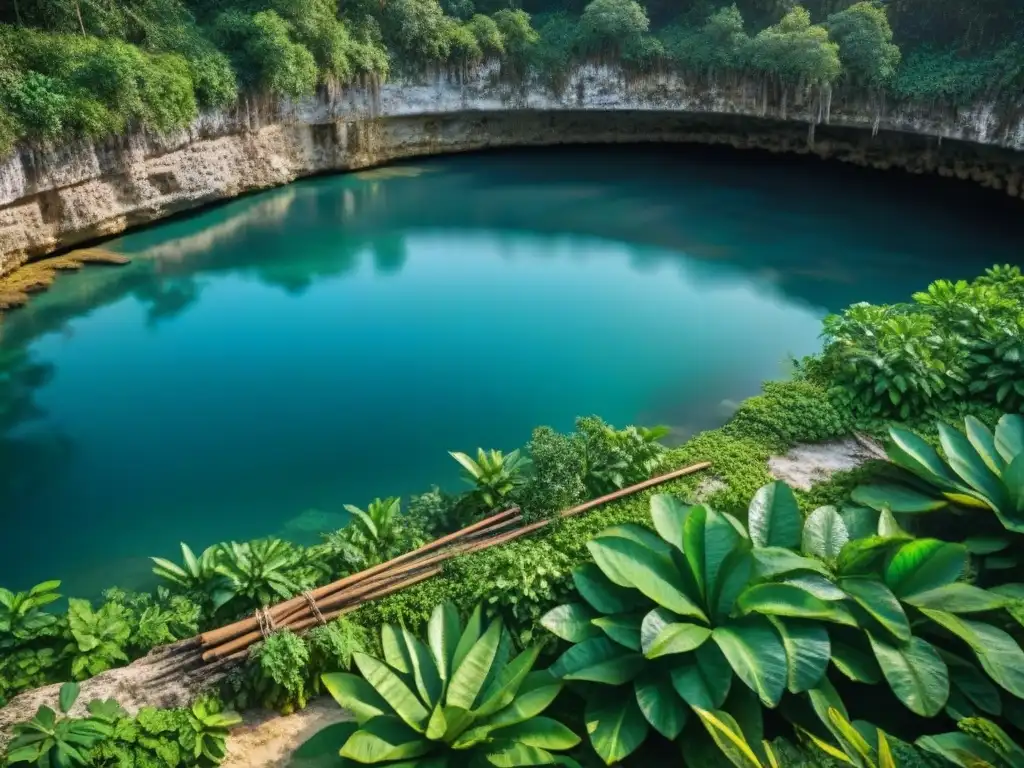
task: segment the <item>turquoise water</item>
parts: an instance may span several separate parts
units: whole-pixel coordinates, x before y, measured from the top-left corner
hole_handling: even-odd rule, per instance
[[[341,505],[461,483],[448,451],[517,447],[539,423],[567,430],[577,415],[597,413],[613,423],[667,423],[676,440],[719,423],[766,378],[786,376],[788,358],[817,350],[821,316],[857,300],[898,301],[936,277],[971,277],[988,264],[1017,259],[1020,230],[1001,198],[928,180],[704,149],[597,148],[450,157],[292,185],[120,238],[109,246],[134,257],[127,268],[93,268],[60,279],[56,288],[4,319],[0,348],[9,385],[0,406],[0,497],[5,533],[0,539],[0,584],[17,588],[54,576],[72,593],[89,594],[112,584],[146,586],[150,555],[174,556],[179,540],[197,546],[274,534],[308,542],[345,521]]]

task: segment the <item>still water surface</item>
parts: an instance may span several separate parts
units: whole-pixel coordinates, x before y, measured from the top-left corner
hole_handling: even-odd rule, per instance
[[[577,415],[597,413],[613,423],[667,423],[677,439],[723,422],[735,402],[756,392],[761,380],[786,375],[787,359],[817,350],[821,317],[854,301],[900,301],[935,277],[972,277],[988,264],[1018,259],[1019,228],[1002,198],[923,179],[708,149],[592,148],[451,157],[296,184],[123,237],[110,245],[135,259],[127,268],[88,268],[3,320],[0,363],[20,394],[0,404],[0,584],[21,588],[44,578],[63,578],[66,591],[88,595],[108,585],[146,586],[150,555],[174,556],[179,539],[196,546],[273,534],[308,542],[345,521],[341,505],[461,483],[447,451],[518,447],[538,423],[568,430]]]

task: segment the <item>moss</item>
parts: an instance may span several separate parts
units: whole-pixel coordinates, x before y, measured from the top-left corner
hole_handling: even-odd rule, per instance
[[[105,249],[92,248],[76,250],[64,255],[27,263],[6,276],[0,277],[0,310],[23,306],[29,299],[30,294],[45,290],[52,285],[60,271],[77,270],[87,264],[113,264],[120,265],[128,263],[129,259],[122,255]]]

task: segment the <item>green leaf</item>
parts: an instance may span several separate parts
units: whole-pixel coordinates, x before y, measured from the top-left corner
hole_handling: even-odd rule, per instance
[[[632,753],[643,743],[649,733],[649,725],[633,696],[616,696],[596,695],[587,700],[585,712],[586,727],[593,748],[608,766],[619,762]]]
[[[701,707],[707,709],[716,709],[724,703],[730,690],[733,674],[731,667],[719,648],[715,643],[706,643],[691,654],[686,654],[679,661],[675,661],[670,673],[672,684],[678,694],[692,707]]]
[[[80,686],[73,682],[63,683],[59,691],[59,707],[62,713],[68,713],[78,696],[80,691]]]
[[[868,575],[873,576],[883,570],[884,563],[891,552],[905,545],[906,541],[882,536],[872,536],[867,538],[850,541],[841,551],[837,565],[837,571],[844,576],[857,576]]]
[[[995,442],[997,450],[1001,457],[1009,464],[1017,457],[1024,453],[1024,417],[1013,414],[1005,414],[998,422],[995,433]]]
[[[569,603],[555,608],[544,615],[540,621],[541,625],[560,638],[572,643],[578,643],[601,635],[600,631],[591,622],[596,614],[586,605],[579,603]]]
[[[665,625],[651,641],[644,650],[644,654],[649,660],[662,656],[689,652],[697,649],[711,636],[712,632],[709,628],[699,625],[684,623],[674,623]]]
[[[513,659],[497,676],[484,691],[483,704],[473,713],[480,717],[486,717],[509,705],[531,671],[543,647],[541,643],[526,649]]]
[[[683,578],[670,561],[631,540],[617,537],[600,536],[588,542],[587,546],[597,564],[610,580],[622,586],[632,586],[658,604],[682,616],[692,616],[707,621],[707,617],[695,602],[685,594]]]
[[[800,618],[818,619],[843,623],[847,622],[847,617],[835,603],[824,601],[796,585],[779,583],[766,583],[752,586],[742,593],[737,602],[737,606],[743,614],[756,613],[766,615]]]
[[[345,673],[329,673],[321,676],[324,686],[330,694],[341,707],[352,712],[357,722],[361,724],[379,715],[390,714],[394,711],[385,700],[374,688],[371,684],[357,675]]]
[[[633,679],[645,662],[640,654],[630,652],[618,644],[605,637],[599,637],[574,645],[561,655],[550,668],[550,673],[557,678],[569,680],[587,680],[595,682],[604,682],[614,685],[623,683]]]
[[[480,638],[484,631],[484,621],[482,605],[478,604],[473,611],[458,641],[451,663],[449,677],[454,674],[471,649]]]
[[[998,716],[1002,714],[1002,702],[998,688],[971,663],[962,658],[951,653],[940,651],[941,656],[946,664],[950,675],[951,685],[958,690],[973,704],[981,710],[990,714]]]
[[[986,623],[965,619],[944,611],[920,609],[926,616],[965,641],[977,657],[983,668],[997,685],[1019,698],[1024,698],[1024,653],[1010,635],[1001,629]]]
[[[790,618],[770,617],[770,621],[778,633],[785,649],[788,662],[787,689],[793,693],[801,693],[817,686],[826,673],[831,653],[831,645],[828,631],[816,622]]]
[[[1002,478],[1009,495],[1006,513],[1013,512],[1024,514],[1024,452],[1011,462],[1003,474]],[[1023,524],[1019,519],[1014,519],[1012,529],[1019,533]]]
[[[446,705],[472,710],[477,698],[481,693],[497,654],[503,630],[501,620],[494,620],[477,642],[473,645],[459,665],[454,670],[446,694]]]
[[[580,742],[580,738],[564,725],[557,721],[546,717],[535,717],[526,721],[490,732],[492,738],[501,740],[505,739],[538,748],[556,750],[565,750],[573,748]]]
[[[794,549],[800,545],[803,520],[797,500],[791,488],[784,483],[778,481],[762,487],[756,493],[749,506],[748,515],[748,527],[751,540],[755,547],[778,547]]]
[[[988,611],[998,609],[1006,605],[1006,600],[998,595],[969,584],[957,582],[905,597],[904,601],[919,608],[927,608],[945,611],[956,614]]]
[[[895,638],[900,641],[910,640],[911,634],[909,622],[898,600],[884,583],[870,578],[855,577],[841,579],[839,586],[847,592],[858,606]]]
[[[622,613],[643,607],[647,601],[640,593],[632,589],[618,586],[610,581],[601,571],[596,564],[588,562],[574,569],[572,575],[575,587],[582,597],[598,612],[604,614]]]
[[[691,507],[672,494],[656,494],[651,497],[650,510],[655,529],[661,538],[681,550],[683,549],[683,528]]]
[[[993,434],[980,420],[970,415],[965,418],[965,425],[967,437],[975,451],[993,473],[1001,476],[1006,463],[997,450]]]
[[[781,583],[788,584],[798,587],[820,599],[829,602],[844,601],[848,596],[830,580],[818,574],[797,574],[784,579]]]
[[[635,682],[635,692],[638,705],[645,718],[657,731],[670,740],[674,740],[686,725],[688,714],[687,709],[673,688],[670,679],[656,671],[651,670],[638,677]]]
[[[433,611],[428,626],[428,641],[440,678],[446,682],[450,677],[456,648],[461,634],[461,624],[457,610],[451,602],[445,602],[437,605]]]
[[[1003,508],[1006,503],[1005,493],[999,478],[988,467],[961,432],[945,423],[939,422],[937,425],[942,446],[950,466],[958,476],[972,488],[981,494],[996,507]]]
[[[380,661],[368,655],[358,652],[353,654],[353,660],[360,672],[366,680],[397,714],[411,727],[421,732],[425,729],[430,713],[397,674]]]
[[[919,539],[907,543],[897,551],[890,561],[885,573],[884,579],[887,585],[897,597],[904,598],[954,583],[960,576],[966,566],[967,558],[966,549],[961,545],[943,542],[933,539]]]
[[[948,671],[935,648],[923,639],[914,637],[902,646],[895,646],[877,638],[869,632],[868,637],[876,658],[889,685],[898,698],[914,713],[926,717],[931,717],[941,711],[949,695],[949,684]]]
[[[292,755],[288,768],[318,768],[322,766],[339,765],[339,752],[351,735],[358,731],[358,726],[355,722],[347,721],[329,725],[318,731],[310,738],[305,741]]]
[[[808,517],[804,525],[802,541],[802,551],[807,555],[812,555],[828,561],[832,561],[839,557],[840,552],[849,539],[845,524],[836,508],[831,506],[825,506],[814,510]]]
[[[398,718],[391,716],[379,716],[368,721],[346,741],[341,751],[341,756],[362,763],[374,763],[419,757],[428,753],[432,748],[432,744]]]
[[[929,496],[906,486],[891,484],[869,484],[860,486],[854,489],[851,495],[853,501],[875,510],[881,511],[886,509],[898,513],[921,513],[933,511],[949,506],[946,499]]]
[[[638,613],[629,614],[619,614],[600,617],[593,620],[593,625],[599,628],[612,640],[631,650],[641,651],[641,624],[644,614]]]
[[[480,726],[493,729],[522,722],[538,715],[548,707],[562,689],[562,683],[546,670],[530,672],[524,681],[512,703],[479,723]]]
[[[406,655],[412,667],[413,676],[417,690],[423,702],[431,707],[439,703],[443,689],[443,684],[435,664],[428,649],[423,643],[403,626],[400,633],[406,649]]]
[[[916,434],[901,428],[892,426],[889,431],[892,442],[887,451],[890,459],[898,465],[945,491],[961,490],[961,484],[935,450]]]
[[[915,743],[922,749],[940,756],[959,768],[1004,768],[1007,764],[996,750],[981,740],[961,732],[951,732],[943,734],[920,737]]]
[[[738,768],[761,768],[761,762],[743,736],[741,730],[736,722],[728,713],[721,711],[710,711],[700,708],[695,708],[696,713],[716,744],[730,762]]]
[[[852,645],[831,638],[831,661],[842,674],[853,681],[870,684],[876,684],[882,679],[882,673],[876,659],[871,655]]]
[[[828,569],[820,560],[802,556],[790,550],[776,547],[756,548],[751,552],[755,563],[754,576],[757,580],[769,580],[781,575],[799,572],[817,573],[823,576],[830,576]]]
[[[444,707],[439,703],[434,707],[429,720],[425,734],[428,739],[434,741],[441,740],[448,730],[448,724],[444,716]]]
[[[727,562],[731,563],[735,560],[729,557],[739,548],[746,550],[751,546],[728,518],[703,505],[693,507],[686,521],[684,531],[685,559],[689,563],[695,589],[701,594],[693,596],[697,599],[703,596],[706,604],[713,610],[720,607],[719,596],[723,590],[720,582],[729,577],[731,569],[726,567]],[[682,615],[690,615],[708,621],[704,615],[689,614],[676,610]],[[673,606],[657,601],[674,611]]]
[[[788,667],[786,652],[780,637],[769,621],[761,616],[751,616],[714,629],[712,638],[723,653],[735,673],[749,688],[755,692],[766,706],[774,707],[778,704],[787,685]]]

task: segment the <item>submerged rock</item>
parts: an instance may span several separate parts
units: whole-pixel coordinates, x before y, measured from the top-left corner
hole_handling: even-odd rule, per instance
[[[869,439],[861,436],[852,436],[846,438],[811,444],[798,444],[784,455],[770,457],[768,464],[770,474],[776,479],[784,482],[796,489],[808,491],[813,484],[828,480],[835,472],[853,469],[870,460],[886,458],[882,448]]]

